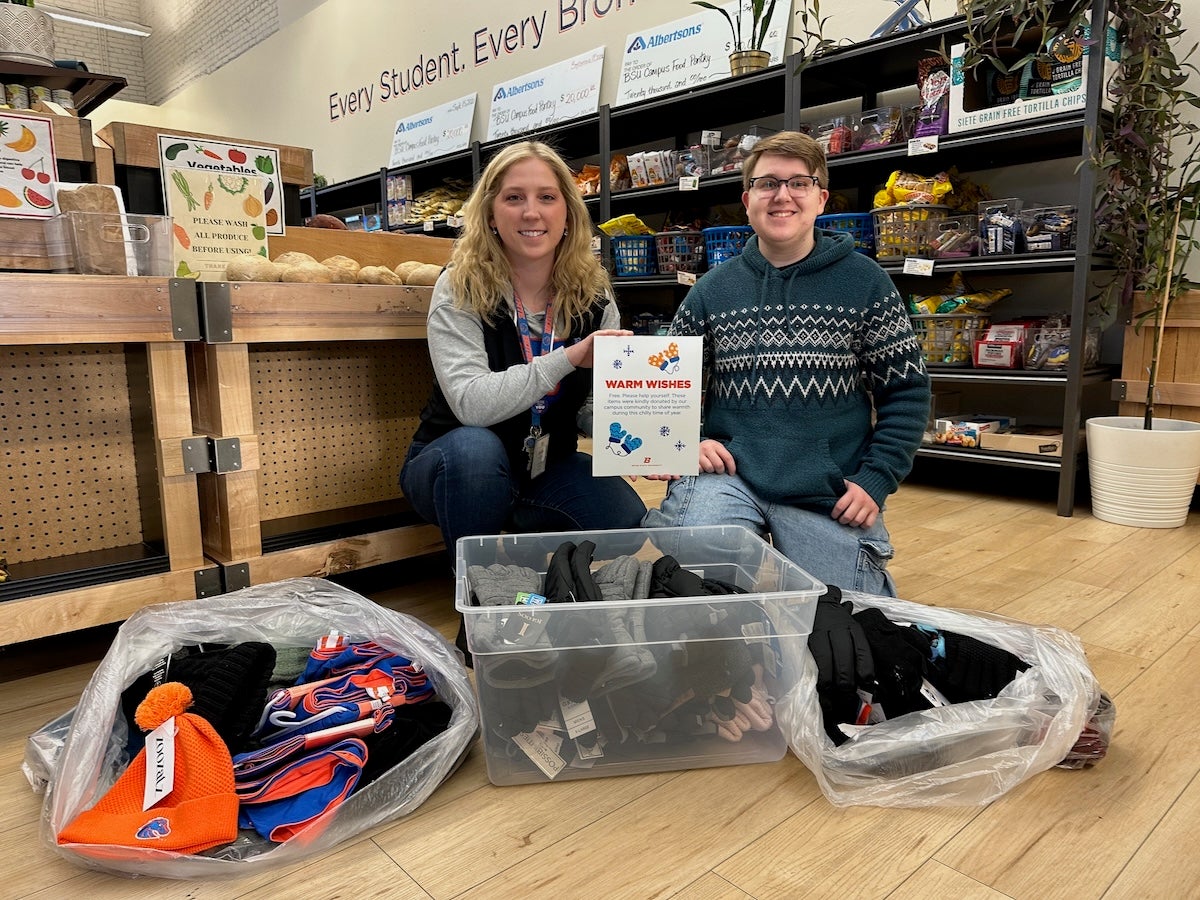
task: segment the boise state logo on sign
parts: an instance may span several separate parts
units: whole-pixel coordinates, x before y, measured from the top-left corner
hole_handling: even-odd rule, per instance
[[[158,816],[141,826],[136,833],[137,840],[150,840],[159,839],[168,836],[171,832],[169,821],[164,817]]]

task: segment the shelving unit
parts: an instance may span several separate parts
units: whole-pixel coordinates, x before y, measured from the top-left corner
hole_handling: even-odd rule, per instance
[[[914,88],[918,61],[963,38],[966,19],[957,16],[917,30],[851,45],[801,66],[796,56],[762,72],[617,108],[602,106],[596,115],[525,137],[550,138],[570,160],[598,157],[602,173],[609,172],[613,153],[648,146],[686,147],[702,129],[722,129],[753,120],[790,130],[799,127],[807,111],[841,102],[866,110],[880,106],[880,96]],[[941,135],[937,152],[911,161],[906,145],[832,155],[828,161],[833,189],[858,195],[860,212],[870,208],[870,198],[893,170],[911,165],[937,172],[955,166],[965,173],[1088,157],[1102,125],[1102,41],[1089,46],[1088,102],[1084,110],[970,133]],[[1019,412],[1025,403],[1057,409],[1046,424],[1062,425],[1064,437],[1061,459],[973,449],[922,448],[919,454],[1056,472],[1059,515],[1071,515],[1082,450],[1080,427],[1087,413],[1104,414],[1113,410],[1106,388],[1115,373],[1108,367],[1083,368],[1085,328],[1072,328],[1069,367],[1060,373],[930,367],[935,388],[947,384],[967,391],[982,388],[1002,391]],[[1050,275],[1070,280],[1069,297],[1048,312],[1068,313],[1073,323],[1085,323],[1093,272],[1105,264],[1092,253],[1092,216],[1078,217],[1077,252],[936,261],[935,276],[959,271],[981,277],[1027,279]],[[697,191],[680,191],[677,185],[613,192],[603,176],[600,195],[586,199],[597,223],[627,212],[649,215],[683,207],[709,207],[740,203],[741,173],[702,178]],[[674,307],[685,290],[674,276],[613,278],[619,301],[628,313],[634,297]],[[1073,180],[1079,210],[1092,209],[1096,174],[1083,166]],[[883,263],[902,291],[916,291],[931,281],[904,274],[901,261]],[[481,161],[504,141],[471,148],[471,177],[477,177]],[[1097,0],[1092,9],[1092,34],[1102,34],[1109,4]],[[466,178],[466,157],[436,161]]]
[[[29,86],[42,85],[54,90],[68,90],[72,92],[75,110],[82,117],[127,86],[127,81],[124,77],[95,73],[80,69],[41,65],[10,60],[0,60],[0,75],[4,83],[20,83]]]

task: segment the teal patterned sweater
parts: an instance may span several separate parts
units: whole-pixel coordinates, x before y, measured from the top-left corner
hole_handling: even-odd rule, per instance
[[[742,253],[702,276],[689,292],[672,322],[670,334],[704,336],[706,386],[702,435],[723,442],[734,458],[737,472],[762,499],[829,512],[845,490],[844,479],[858,484],[881,506],[910,470],[925,427],[930,403],[929,378],[902,299],[887,275],[875,262],[854,251],[850,235],[816,229],[816,246],[806,258],[780,269],[765,260],[753,236]]]

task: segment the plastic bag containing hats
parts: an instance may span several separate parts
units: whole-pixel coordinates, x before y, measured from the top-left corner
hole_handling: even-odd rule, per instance
[[[42,818],[42,840],[72,862],[119,873],[173,878],[238,877],[320,853],[380,823],[411,813],[458,767],[478,732],[478,711],[468,676],[456,652],[439,634],[412,617],[384,608],[345,588],[317,578],[301,578],[253,587],[224,596],[144,607],[123,624],[80,699],[60,748],[55,745],[65,723],[60,716],[31,739],[26,768],[49,782]],[[373,683],[380,669],[347,679],[384,700],[369,706],[365,721],[331,726],[319,735],[304,727],[287,741],[261,746],[262,721],[274,707],[254,703],[247,709],[219,702],[221,691],[242,696],[266,690],[272,678],[289,668],[290,683],[328,647],[351,653],[365,646],[380,659],[405,658],[408,685],[395,681],[395,693],[415,689],[416,697],[397,697]],[[174,731],[174,786],[163,798],[143,797],[147,758],[154,767],[163,731]],[[121,704],[141,694],[134,716],[141,736],[133,736]],[[165,656],[175,660],[160,686],[145,681]],[[245,739],[250,749],[240,753],[236,783],[230,749]],[[421,709],[441,708],[441,721],[425,723]],[[328,736],[339,729],[350,735],[328,744]],[[225,647],[198,657],[193,648]],[[320,676],[319,686],[346,679]]]
[[[990,683],[981,693],[988,699],[964,700],[962,691],[952,699],[929,691],[929,678],[921,679],[922,653],[915,657],[914,676],[930,700],[900,697],[892,684],[891,699],[903,713],[871,724],[831,725],[819,699],[818,664],[811,653],[802,654],[805,664],[799,683],[776,704],[776,714],[793,751],[813,773],[827,799],[836,806],[865,805],[899,807],[984,805],[1036,774],[1056,766],[1079,768],[1102,760],[1112,732],[1116,711],[1094,678],[1078,638],[1052,626],[1026,624],[990,614],[927,606],[901,600],[845,591],[841,600],[855,624],[830,639],[836,655],[840,647],[857,673],[836,681],[856,681],[849,690],[879,690],[906,667],[902,663],[912,642],[889,643],[895,654],[879,650],[879,628],[918,626],[937,657],[937,636],[956,636],[985,653],[963,657],[950,681],[957,688]],[[851,651],[864,643],[874,649],[874,671]],[[839,728],[839,744],[829,734],[830,726]],[[1003,658],[1009,665],[992,666]]]

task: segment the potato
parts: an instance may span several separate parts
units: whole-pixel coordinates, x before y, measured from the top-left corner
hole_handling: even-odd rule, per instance
[[[415,260],[409,260],[400,263],[394,267],[394,271],[398,275],[407,283],[412,271],[424,264]]]
[[[307,227],[320,228],[324,228],[340,230],[347,230],[348,227],[344,221],[334,216],[326,214],[317,214],[307,221]]]
[[[307,254],[297,251],[287,251],[275,257],[274,262],[287,266],[294,265],[300,263],[318,263],[315,258]]]
[[[358,282],[368,284],[397,285],[404,285],[402,278],[390,269],[384,266],[366,266],[361,268],[358,274]]]
[[[231,259],[227,264],[225,272],[226,280],[232,282],[279,282],[285,267],[258,255],[248,255]]]
[[[423,264],[413,270],[406,279],[406,283],[410,285],[418,285],[427,286],[435,284],[442,271],[442,267],[435,264]]]
[[[336,282],[334,272],[329,268],[314,260],[310,262],[300,262],[285,266],[280,279],[283,282],[308,283],[320,283],[327,284]]]
[[[335,255],[322,260],[321,263],[335,273],[335,282],[352,284],[357,283],[360,265],[356,260],[342,255]]]

